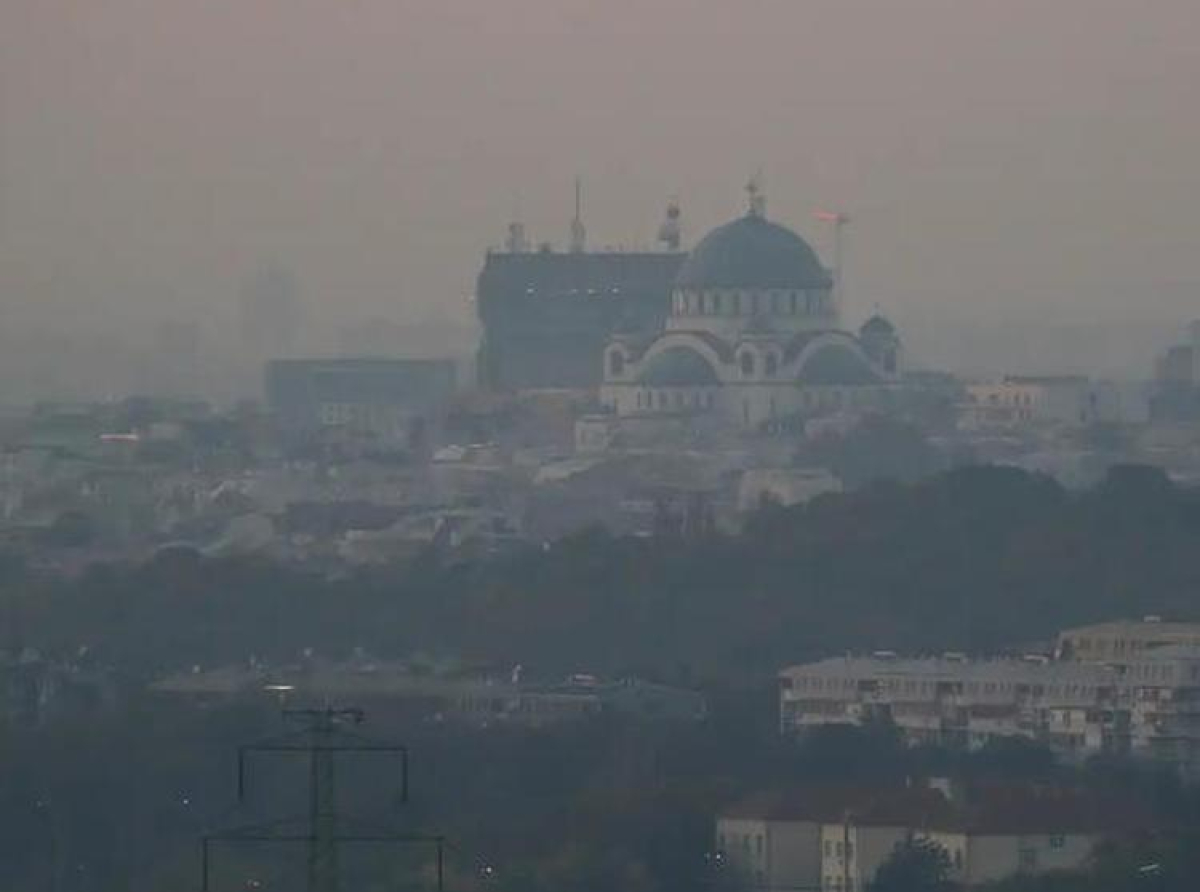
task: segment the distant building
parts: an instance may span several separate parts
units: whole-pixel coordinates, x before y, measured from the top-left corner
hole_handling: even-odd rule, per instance
[[[1099,423],[1144,423],[1149,418],[1149,402],[1144,386],[1120,386],[1111,382],[1095,382],[1084,376],[1027,376],[1013,375],[997,381],[967,384],[959,422],[966,429],[1010,428],[1039,424],[1081,427]]]
[[[590,675],[574,675],[558,683],[525,682],[519,667],[503,677],[473,674],[431,674],[400,663],[359,660],[337,664],[311,659],[297,666],[269,667],[258,664],[176,674],[153,683],[151,691],[161,696],[197,704],[274,699],[300,703],[346,700],[371,705],[374,710],[408,713],[479,725],[510,724],[539,727],[607,715],[651,721],[697,721],[707,714],[706,698],[697,692],[635,679],[603,680]]]
[[[1200,319],[1189,325],[1185,341],[1170,348],[1160,357],[1156,365],[1155,384],[1153,400],[1153,413],[1155,420],[1168,421],[1200,421]]]
[[[958,654],[936,658],[902,658],[884,651],[871,657],[834,658],[784,669],[780,674],[780,720],[783,733],[794,734],[819,725],[891,722],[909,743],[976,749],[1000,738],[1021,737],[1042,742],[1068,760],[1080,760],[1097,754],[1129,756],[1170,766],[1188,775],[1200,774],[1200,645],[1185,643],[1135,649],[1118,665],[1041,658],[972,660]],[[1075,630],[1067,639],[1081,644],[1081,638],[1103,637],[1109,633]]]
[[[793,231],[766,219],[763,197],[751,186],[749,212],[743,217],[713,230],[691,251],[671,284],[669,312],[661,333],[614,334],[605,354],[602,400],[617,416],[683,416],[716,418],[735,427],[756,428],[785,418],[854,408],[871,409],[886,401],[886,392],[900,381],[901,347],[894,326],[879,315],[868,320],[856,334],[842,329],[833,278],[810,246]]]
[[[453,396],[456,385],[456,366],[452,360],[400,359],[297,359],[271,361],[266,365],[265,384],[267,404],[277,416],[284,431],[291,434],[310,433],[325,428],[342,428],[355,433],[387,439],[400,439],[408,436],[415,421],[434,412]]]
[[[290,356],[296,350],[305,319],[305,309],[296,279],[288,270],[274,266],[266,266],[259,269],[245,281],[241,294],[240,318],[243,347],[247,354],[261,359],[278,359]]]
[[[841,481],[828,470],[808,468],[763,468],[748,470],[742,474],[738,492],[738,506],[740,511],[751,511],[759,507],[765,502],[782,506],[803,504],[820,495],[841,492],[843,488]]]
[[[1122,666],[1152,650],[1177,645],[1200,647],[1200,623],[1167,622],[1158,617],[1151,616],[1140,620],[1120,620],[1077,627],[1060,632],[1057,641],[1057,654],[1060,659],[1081,662],[1102,663]]]
[[[481,386],[495,390],[593,388],[601,383],[605,344],[617,331],[647,334],[659,331],[668,312],[672,282],[685,255],[675,252],[651,253],[525,251],[518,242],[505,252],[489,252],[478,280],[476,295],[477,312],[483,329],[477,360],[477,372]]]
[[[1099,843],[1142,829],[1150,822],[1149,812],[1138,803],[1103,793],[1020,784],[961,785],[935,778],[926,786],[851,788],[823,787],[761,794],[727,808],[716,819],[717,862],[726,886],[735,889],[805,889],[826,892],[861,892],[870,885],[882,865],[896,849],[912,839],[931,842],[945,850],[952,880],[970,888],[1013,875],[1082,868]]]

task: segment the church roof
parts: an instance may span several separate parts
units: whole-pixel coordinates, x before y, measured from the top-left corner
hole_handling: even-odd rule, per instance
[[[648,360],[638,379],[638,383],[650,386],[716,386],[719,382],[718,377],[707,359],[694,350],[683,346],[675,346],[667,349]]]
[[[796,233],[757,214],[752,213],[712,230],[698,243],[680,269],[675,282],[676,286],[685,288],[814,289],[831,287],[830,276],[811,247]]]

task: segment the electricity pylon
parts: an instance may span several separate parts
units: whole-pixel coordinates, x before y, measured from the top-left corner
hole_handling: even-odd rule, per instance
[[[243,827],[206,836],[202,843],[202,892],[210,892],[212,846],[218,843],[305,843],[307,847],[307,892],[339,892],[338,848],[341,843],[421,844],[432,847],[436,855],[437,892],[443,892],[445,838],[441,836],[390,832],[386,829],[347,832],[340,826],[337,806],[336,757],[340,754],[378,754],[393,757],[398,761],[397,794],[401,804],[408,799],[408,751],[402,746],[372,740],[347,729],[362,724],[366,715],[360,709],[285,709],[284,718],[299,726],[298,731],[238,748],[238,803],[246,799],[249,760],[255,754],[308,755],[308,815],[303,821],[278,821]]]

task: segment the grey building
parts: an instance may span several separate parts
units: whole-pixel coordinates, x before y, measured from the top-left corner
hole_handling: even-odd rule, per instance
[[[476,307],[483,330],[477,364],[480,385],[495,390],[587,388],[601,384],[604,347],[615,333],[658,333],[669,311],[672,283],[686,255],[679,252],[567,252],[510,250],[489,253],[477,282]]]
[[[385,437],[406,435],[415,419],[431,414],[453,395],[456,387],[456,366],[452,360],[414,359],[351,359],[278,360],[267,363],[265,375],[266,400],[286,433],[298,434],[334,427]]]

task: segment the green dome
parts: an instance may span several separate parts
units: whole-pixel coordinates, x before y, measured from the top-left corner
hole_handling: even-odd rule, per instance
[[[881,379],[878,373],[860,356],[849,348],[833,344],[819,348],[806,360],[799,371],[798,380],[799,384],[816,385],[866,385],[879,383]]]
[[[874,336],[881,337],[894,337],[897,331],[891,322],[881,315],[875,314],[866,321],[860,328],[860,335],[864,337]]]
[[[650,386],[716,386],[719,382],[718,377],[707,359],[690,348],[680,346],[669,348],[651,358],[638,378],[638,384]]]
[[[756,214],[750,214],[713,230],[698,243],[682,266],[676,278],[676,288],[821,289],[832,287],[830,277],[812,248],[797,234]]]

